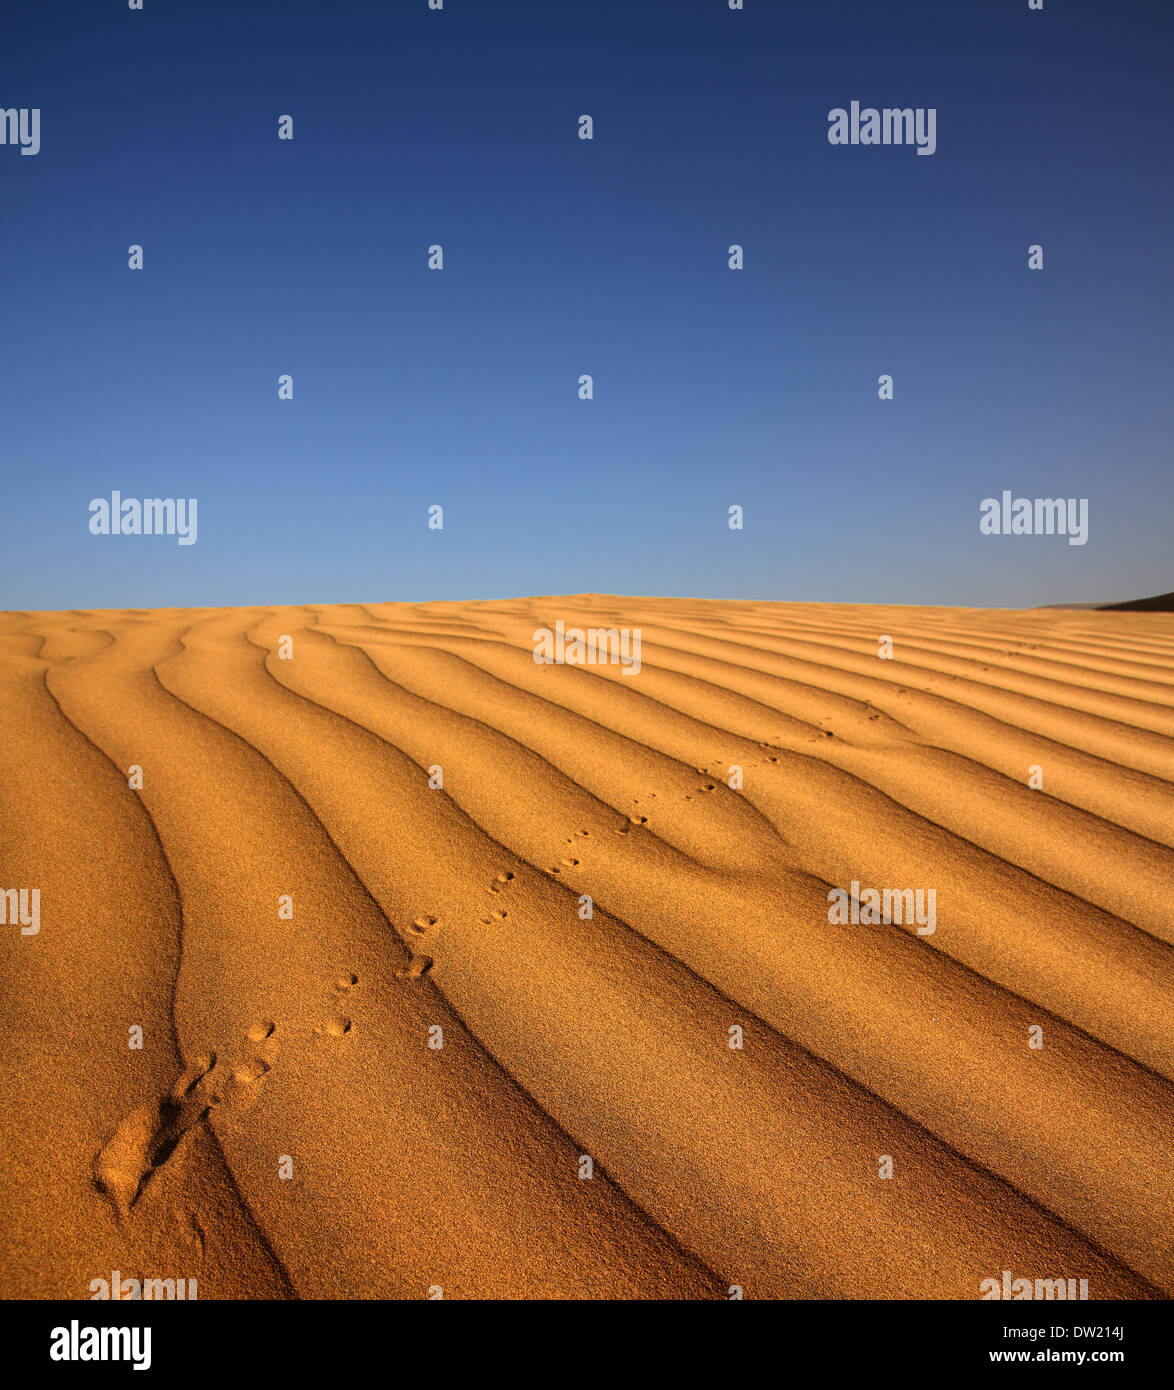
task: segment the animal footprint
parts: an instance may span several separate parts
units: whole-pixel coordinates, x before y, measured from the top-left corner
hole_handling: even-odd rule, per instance
[[[213,1107],[236,1098],[269,1070],[275,1046],[271,1041],[275,1026],[270,1022],[254,1024],[248,1031],[250,1042],[264,1042],[268,1057],[256,1057],[239,1062],[231,1071],[212,1052],[199,1056],[180,1074],[167,1095],[131,1110],[93,1160],[92,1173],[96,1186],[110,1198],[120,1216],[125,1216],[135,1204],[148,1180],[172,1157],[185,1135],[208,1117]]]
[[[271,1069],[269,1063],[260,1058],[252,1058],[236,1066],[233,1071],[233,1078],[240,1086],[249,1086],[259,1079]]]
[[[434,959],[430,956],[417,954],[412,952],[407,967],[397,972],[398,978],[419,979],[431,969]]]
[[[192,1094],[196,1088],[213,1069],[217,1062],[217,1054],[213,1051],[196,1057],[182,1073],[173,1085],[170,1092],[170,1100],[177,1104],[182,1102]]]
[[[167,1098],[139,1106],[123,1119],[112,1136],[95,1157],[92,1170],[95,1183],[111,1200],[120,1216],[125,1216],[136,1201],[146,1180],[168,1160],[185,1131],[207,1115],[207,1104],[185,1110],[183,1106]]]

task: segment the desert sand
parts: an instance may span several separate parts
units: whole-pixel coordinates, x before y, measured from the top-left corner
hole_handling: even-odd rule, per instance
[[[964,610],[577,596],[494,602],[4,614],[0,619],[0,889],[39,889],[39,931],[1,926],[0,1297],[86,1297],[103,1278],[196,1278],[199,1298],[728,1298],[976,1299],[986,1278],[1087,1279],[1090,1299],[1170,1297],[1174,1275],[1174,614],[1137,612]],[[535,664],[535,629],[559,623],[640,629],[642,667]],[[935,890],[937,926],[829,922],[829,892],[854,885]]]

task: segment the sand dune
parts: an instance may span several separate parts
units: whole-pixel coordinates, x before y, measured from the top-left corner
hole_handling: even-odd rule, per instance
[[[40,889],[40,931],[3,926],[0,1297],[85,1297],[97,1278],[197,1278],[199,1297],[727,1298],[965,1298],[990,1276],[1088,1279],[1090,1298],[1170,1297],[1174,1278],[1174,614],[1085,610],[981,611],[577,596],[484,603],[0,615],[0,887]],[[535,664],[535,629],[638,628],[641,666]],[[935,891],[934,927],[829,921],[829,892],[853,886]]]

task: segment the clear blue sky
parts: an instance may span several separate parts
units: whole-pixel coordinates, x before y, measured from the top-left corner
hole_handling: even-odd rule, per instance
[[[812,600],[1010,605],[1132,597],[1173,588],[1171,88],[1174,5],[1048,0],[1041,14],[1020,0],[782,2],[778,0],[584,3],[427,0],[264,2],[69,0],[4,7],[0,107],[41,108],[41,153],[0,147],[0,468],[4,513],[0,608],[135,607],[489,597],[592,591]],[[1090,539],[981,537],[978,504],[1006,487],[1018,495],[1088,497]],[[90,535],[88,502],[116,488],[126,497],[198,497],[198,542]],[[866,105],[937,108],[937,152],[828,144],[828,111],[856,100]],[[445,506],[444,532],[425,528],[430,503]],[[1044,245],[1046,270],[1027,270],[1029,244]],[[743,533],[726,527],[731,502],[746,508]],[[429,244],[444,245],[445,270],[427,270]],[[745,270],[727,269],[729,244],[745,246]],[[895,400],[877,400],[879,374],[893,374]],[[580,114],[594,116],[595,141],[576,138]],[[579,374],[594,376],[595,400],[578,400]],[[127,270],[130,244],[144,246],[145,269]],[[278,401],[280,374],[294,376],[294,400]],[[294,140],[276,138],[281,114],[294,116]]]

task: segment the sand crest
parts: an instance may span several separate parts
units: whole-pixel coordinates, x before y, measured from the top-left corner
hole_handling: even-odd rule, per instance
[[[976,1298],[985,1278],[1087,1279],[1091,1299],[1174,1294],[1174,615],[1165,612],[993,611],[576,596],[486,603],[0,614],[0,889],[39,891],[39,930],[1,926],[0,1297],[83,1297],[109,1276],[198,1279],[198,1297],[727,1298]],[[638,633],[640,660],[535,662],[536,631]],[[867,921],[871,889],[933,905],[931,920]],[[832,920],[837,889],[856,920]]]

